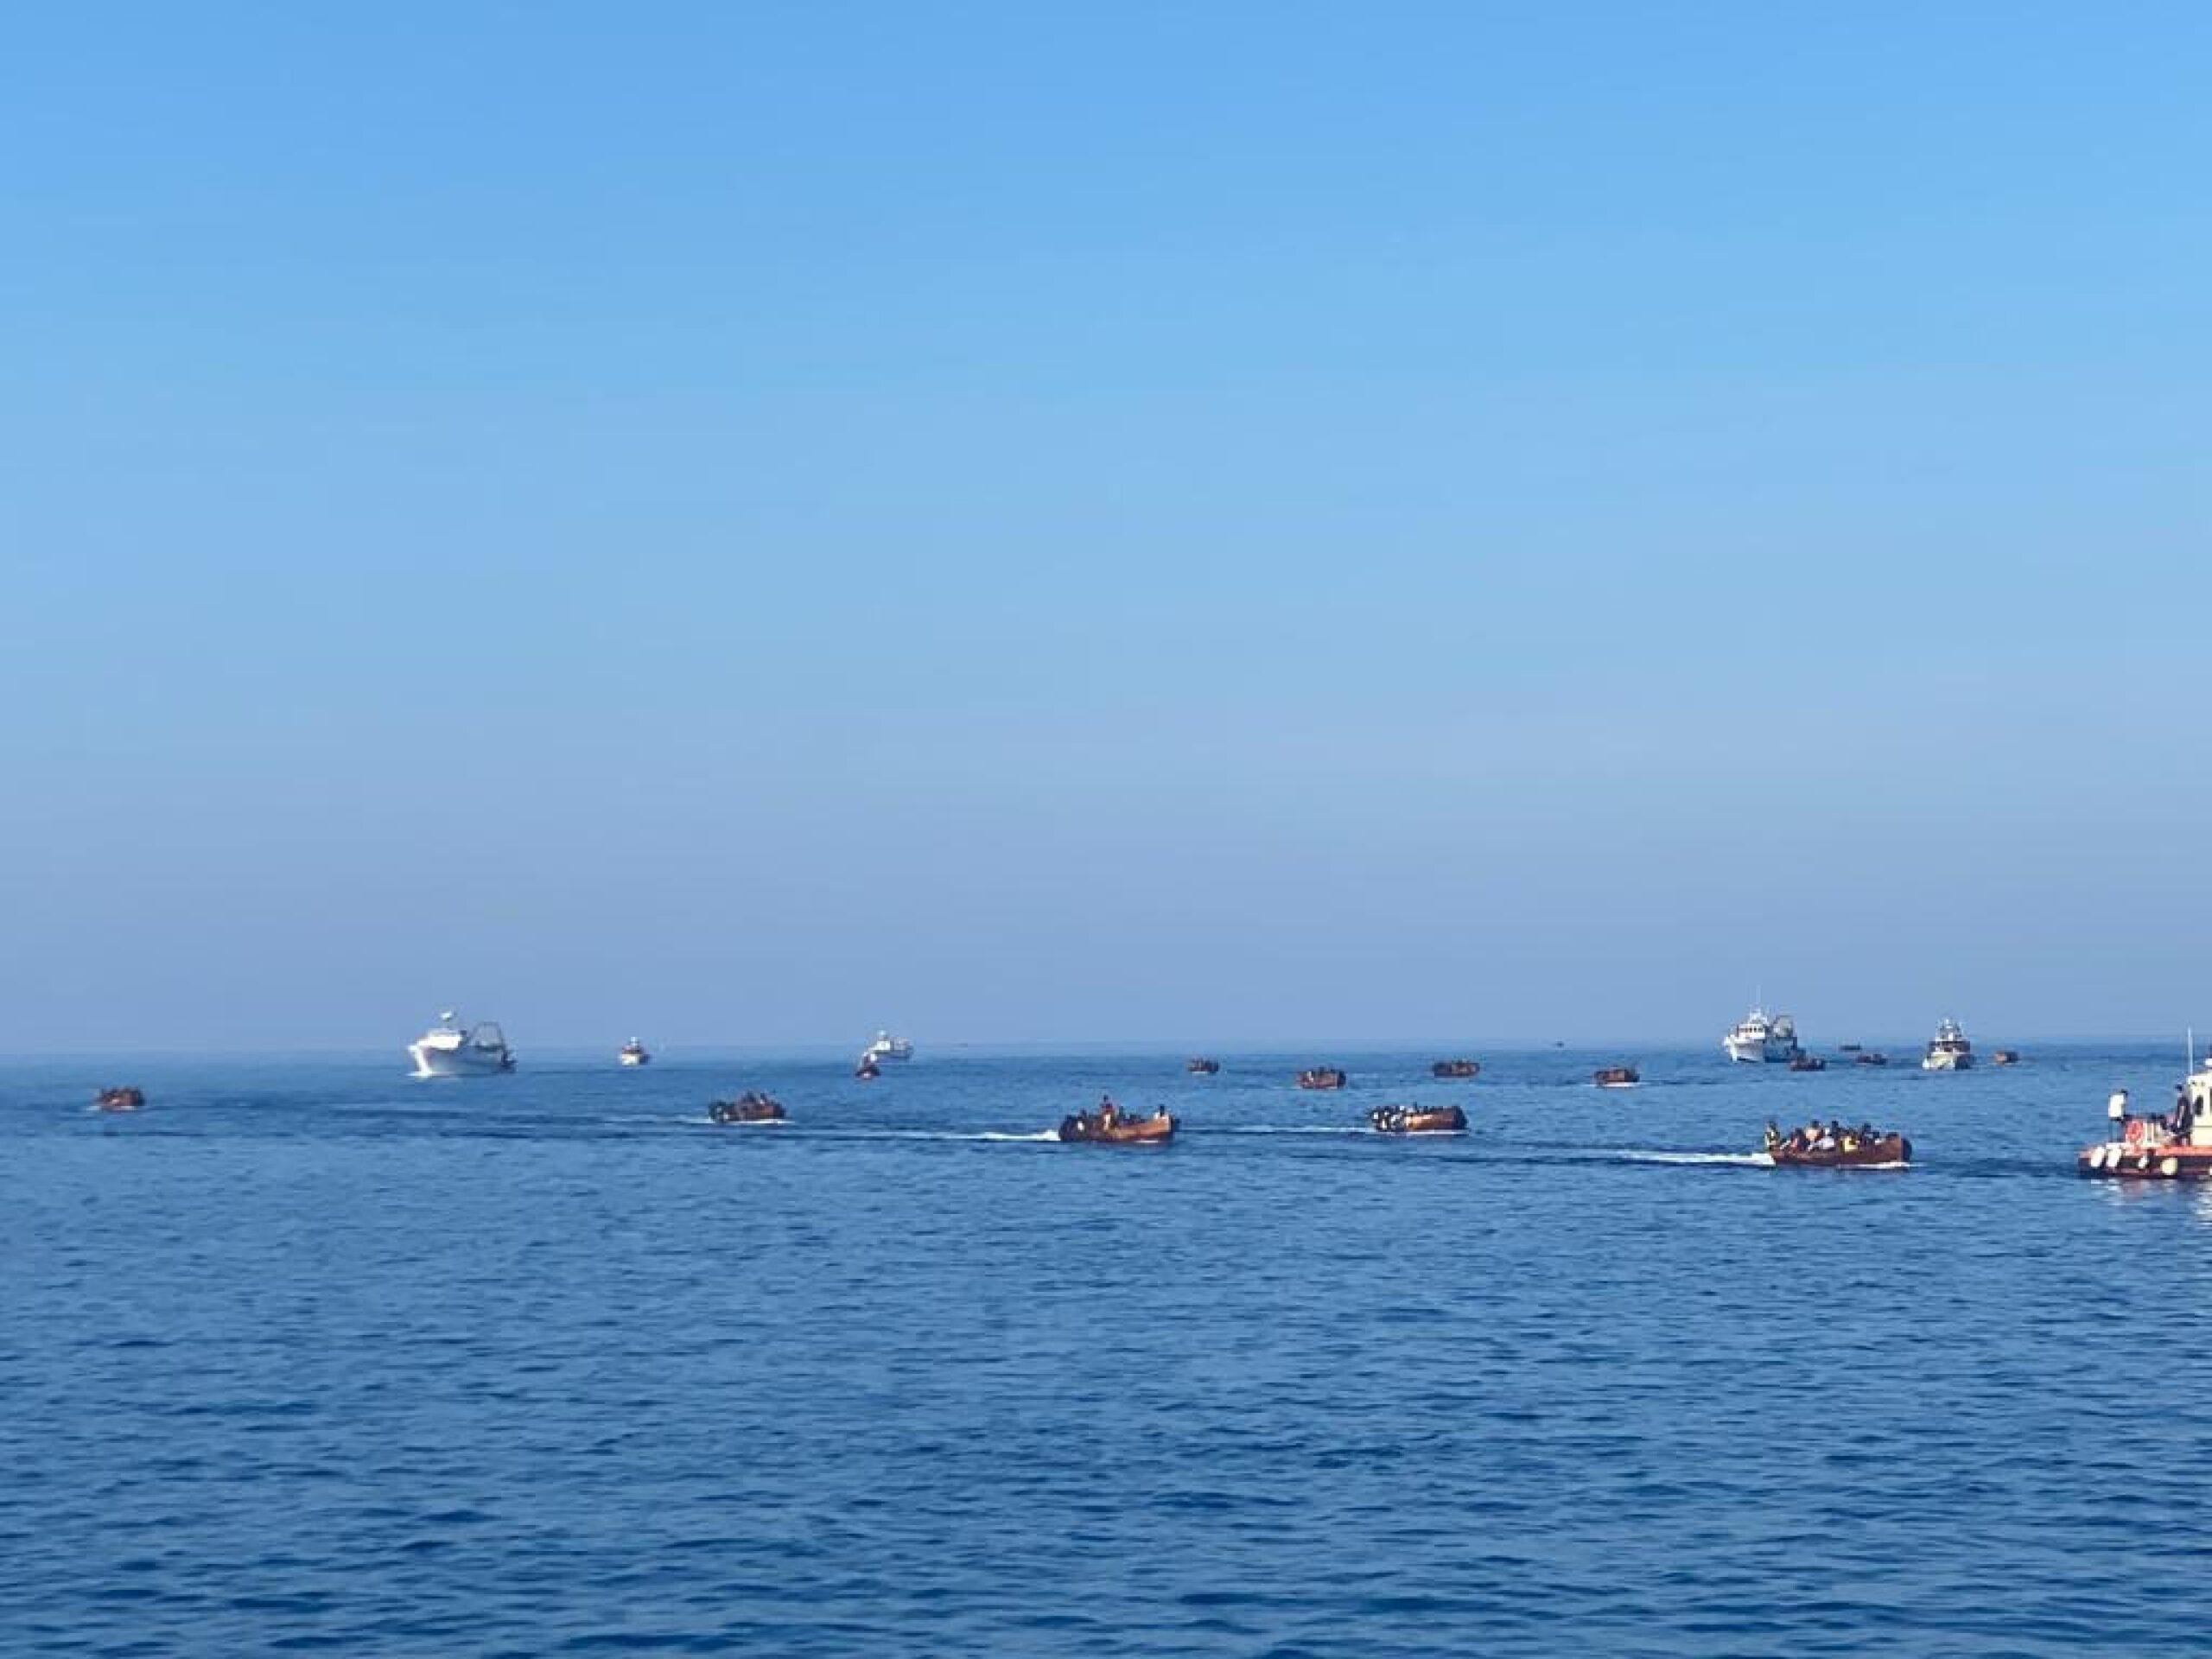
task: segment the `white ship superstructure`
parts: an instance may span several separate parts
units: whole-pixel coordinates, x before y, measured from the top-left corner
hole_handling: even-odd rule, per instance
[[[872,1061],[879,1065],[888,1062],[903,1062],[912,1059],[913,1052],[912,1044],[903,1038],[895,1038],[886,1031],[879,1030],[874,1038],[862,1052],[861,1059],[863,1063]]]
[[[1756,1064],[1787,1064],[1802,1053],[1798,1043],[1793,1017],[1787,1014],[1770,1015],[1757,1005],[1723,1038],[1722,1049],[1733,1062]]]
[[[498,1023],[487,1021],[463,1029],[452,1009],[442,1012],[438,1023],[406,1049],[420,1077],[448,1077],[488,1074],[512,1071],[516,1063]]]
[[[1923,1070],[1932,1071],[1969,1070],[1974,1063],[1972,1046],[1956,1020],[1947,1018],[1941,1021],[1935,1038],[1928,1044],[1922,1064]]]

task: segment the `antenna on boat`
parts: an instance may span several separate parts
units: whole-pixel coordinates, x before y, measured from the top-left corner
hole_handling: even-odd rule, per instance
[[[2196,1070],[2194,1059],[2193,1026],[2186,1027],[2187,1063],[2185,1075],[2193,1075]]]

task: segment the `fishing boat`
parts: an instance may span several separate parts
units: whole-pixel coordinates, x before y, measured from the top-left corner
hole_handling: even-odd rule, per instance
[[[142,1090],[135,1086],[105,1087],[98,1091],[94,1103],[97,1109],[105,1113],[129,1113],[142,1109],[145,1103],[145,1096]]]
[[[880,1030],[862,1052],[862,1059],[871,1059],[879,1065],[909,1061],[912,1058],[913,1047],[911,1042],[902,1038],[895,1038],[884,1030]]]
[[[1853,1065],[1862,1066],[1884,1067],[1891,1064],[1886,1054],[1873,1051],[1861,1051],[1853,1056]]]
[[[1993,1065],[2001,1067],[2012,1066],[2019,1064],[2021,1057],[2018,1051],[2006,1048],[2000,1048],[1993,1052],[1990,1061]]]
[[[1218,1073],[1222,1068],[1218,1059],[1200,1057],[1188,1059],[1185,1065],[1186,1072],[1190,1074],[1211,1076]]]
[[[1464,1132],[1468,1122],[1464,1110],[1456,1106],[1436,1109],[1423,1109],[1413,1106],[1387,1106],[1376,1108],[1370,1114],[1370,1125],[1377,1133],[1396,1135],[1446,1134]]]
[[[1851,1130],[1833,1123],[1824,1128],[1816,1124],[1783,1135],[1771,1122],[1766,1128],[1764,1149],[1777,1167],[1867,1167],[1899,1166],[1910,1163],[1911,1150],[1910,1141],[1897,1132],[1878,1132],[1866,1127]]]
[[[2085,1176],[2124,1179],[2185,1180],[2212,1179],[2212,1056],[2202,1069],[2192,1070],[2178,1087],[2172,1109],[2164,1114],[2134,1113],[2126,1090],[2114,1092],[2107,1101],[2107,1116],[2113,1126],[2113,1138],[2082,1150],[2077,1156],[2077,1171]]]
[[[747,1090],[734,1100],[718,1100],[709,1103],[709,1113],[710,1120],[718,1124],[737,1124],[785,1121],[786,1115],[785,1108],[770,1096],[757,1090]]]
[[[618,1052],[619,1064],[625,1067],[641,1067],[651,1064],[652,1056],[639,1039],[632,1037]]]
[[[1302,1090],[1341,1090],[1348,1082],[1347,1075],[1341,1068],[1323,1066],[1302,1070],[1297,1076],[1297,1086]]]
[[[1600,1069],[1593,1073],[1593,1083],[1599,1088],[1618,1089],[1631,1087],[1640,1083],[1640,1074],[1636,1067],[1629,1065],[1618,1065]]]
[[[1941,1021],[1935,1037],[1928,1043],[1922,1063],[1922,1069],[1928,1071],[1955,1071],[1970,1069],[1974,1063],[1972,1046],[1956,1020],[1947,1017]]]
[[[1770,1015],[1756,1005],[1723,1039],[1721,1046],[1732,1061],[1751,1064],[1787,1064],[1800,1052],[1793,1016],[1786,1014]]]
[[[406,1049],[416,1067],[416,1077],[442,1077],[505,1072],[514,1070],[515,1059],[497,1022],[483,1021],[464,1030],[458,1023],[454,1010],[442,1011],[437,1024]]]
[[[1789,1061],[1788,1069],[1793,1072],[1813,1072],[1824,1071],[1827,1067],[1827,1062],[1821,1057],[1801,1052]]]
[[[1173,1139],[1178,1122],[1164,1106],[1148,1116],[1135,1116],[1123,1111],[1108,1097],[1096,1109],[1075,1114],[1063,1119],[1057,1129],[1057,1137],[1060,1141],[1109,1145],[1165,1145]]]
[[[1476,1060],[1463,1058],[1435,1061],[1431,1065],[1431,1074],[1433,1078],[1447,1080],[1465,1080],[1476,1078],[1480,1073],[1480,1064]]]

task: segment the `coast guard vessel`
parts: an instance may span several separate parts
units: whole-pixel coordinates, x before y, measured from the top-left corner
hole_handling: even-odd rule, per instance
[[[485,1021],[464,1030],[458,1023],[454,1010],[442,1011],[437,1024],[406,1049],[420,1077],[480,1075],[513,1071],[515,1059],[497,1022]]]
[[[1787,1014],[1770,1015],[1756,1005],[1723,1039],[1722,1048],[1732,1062],[1756,1064],[1788,1064],[1801,1054],[1793,1018]]]
[[[1956,1020],[1946,1017],[1940,1023],[1936,1035],[1928,1044],[1922,1064],[1923,1069],[1929,1071],[1949,1071],[1970,1069],[1974,1063],[1972,1046]]]

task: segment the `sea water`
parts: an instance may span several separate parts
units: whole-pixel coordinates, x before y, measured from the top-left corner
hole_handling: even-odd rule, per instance
[[[1477,1082],[1431,1082],[1423,1053],[1226,1055],[1219,1077],[1185,1077],[1179,1056],[931,1054],[864,1084],[842,1059],[524,1058],[512,1077],[417,1082],[398,1058],[15,1064],[0,1091],[0,1651],[125,1655],[683,1653],[1084,1655],[2025,1654],[2178,1650],[2203,1640],[2206,1416],[2196,1402],[2212,1338],[2212,1192],[2082,1182],[2073,1170],[2114,1085],[2163,1103],[2178,1058],[2148,1048],[2032,1050],[2020,1068],[1929,1077],[1901,1063],[1800,1077],[1700,1053],[1489,1053]],[[1819,1116],[1904,1129],[1916,1161],[1904,1172],[1777,1172],[1752,1159],[1764,1122]],[[1185,1124],[1166,1149],[1066,1147],[1039,1137],[1103,1090]],[[1470,1134],[1408,1141],[1362,1131],[1375,1103],[1461,1103]],[[706,1103],[753,1086],[785,1102],[783,1126],[714,1127]],[[106,1081],[145,1086],[143,1114],[105,1118],[84,1109]],[[1322,1060],[1351,1069],[1349,1090],[1301,1094],[1293,1072]],[[1595,1090],[1593,1065],[1639,1061],[1640,1089]]]

